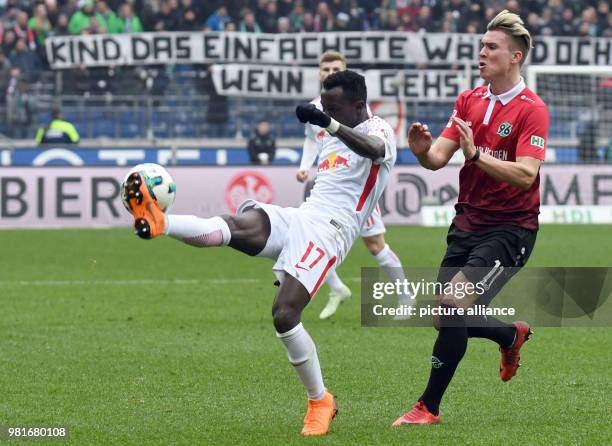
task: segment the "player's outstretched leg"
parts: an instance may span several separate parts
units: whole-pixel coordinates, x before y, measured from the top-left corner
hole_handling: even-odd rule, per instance
[[[325,435],[329,430],[330,425],[337,412],[336,406],[333,395],[325,388],[316,348],[312,339],[300,321],[302,311],[309,302],[310,298],[308,291],[299,281],[289,274],[285,274],[281,284],[272,309],[274,325],[279,338],[286,347],[289,361],[297,372],[306,390],[308,398],[307,410],[302,431],[304,436]]]
[[[403,283],[406,277],[400,260],[390,247],[385,241],[383,234],[369,236],[363,236],[362,238],[368,250],[374,257],[380,266],[385,272],[393,283],[399,282]],[[398,295],[398,305],[414,306],[415,302],[412,295],[410,293]],[[407,316],[396,316],[393,318],[397,320],[406,319],[410,317],[408,314]]]
[[[338,275],[335,269],[329,271],[325,284],[326,283],[330,286],[330,291],[327,304],[320,313],[320,319],[327,319],[335,313],[340,305],[342,303],[350,298],[352,293],[349,287],[344,284]]]
[[[216,216],[209,218],[201,218],[190,215],[165,215],[151,196],[139,173],[135,172],[126,181],[126,192],[131,214],[134,216],[134,226],[136,234],[141,238],[150,239],[164,235],[180,240],[192,246],[201,247],[229,246],[248,255],[257,255],[263,250],[270,235],[271,227],[268,215],[262,210],[258,208],[249,209],[236,216]]]

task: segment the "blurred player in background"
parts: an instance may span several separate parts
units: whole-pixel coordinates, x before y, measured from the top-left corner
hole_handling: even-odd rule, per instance
[[[460,172],[460,184],[456,215],[447,235],[447,250],[441,264],[437,282],[453,284],[453,289],[459,290],[461,286],[481,284],[487,290],[480,295],[474,293],[461,299],[451,294],[439,296],[442,313],[434,322],[439,331],[433,350],[430,377],[426,389],[412,409],[393,423],[396,427],[405,424],[432,424],[440,421],[439,406],[443,395],[465,353],[469,337],[486,338],[497,343],[501,352],[500,377],[502,381],[509,381],[517,372],[521,348],[532,332],[526,322],[505,323],[489,316],[463,316],[454,311],[459,307],[466,308],[476,305],[488,305],[495,295],[528,260],[536,240],[540,200],[539,189],[539,167],[544,158],[549,124],[549,116],[546,104],[524,84],[520,71],[532,45],[531,37],[519,16],[504,10],[491,20],[482,39],[480,55],[480,75],[489,85],[465,91],[458,97],[449,123],[432,146],[432,136],[426,125],[414,122],[409,132],[409,145],[422,166],[433,171],[444,167],[460,147],[467,161]]]
[[[405,277],[400,260],[385,241],[384,235],[386,231],[378,205],[377,204],[372,213],[366,220],[361,230],[360,235],[369,251],[392,280],[393,282],[397,280],[404,281]],[[307,123],[305,127],[305,137],[300,167],[296,175],[298,182],[306,182],[309,177],[309,171],[322,148],[321,144],[325,136],[325,129],[313,124]],[[328,274],[326,282],[330,287],[329,301],[320,314],[320,319],[327,319],[335,313],[340,304],[351,297],[351,290],[342,281],[334,268]],[[347,69],[346,59],[344,55],[335,51],[327,51],[321,55],[319,66],[319,79],[321,83],[331,74]],[[399,304],[411,305],[413,302],[410,295],[401,295]],[[320,96],[311,101],[318,109],[322,109]],[[320,157],[319,164],[327,161]],[[367,108],[368,116],[372,115],[368,106]]]
[[[302,311],[314,296],[330,270],[338,266],[346,257],[367,217],[371,214],[382,193],[396,159],[395,135],[390,125],[376,116],[370,117],[367,111],[367,92],[364,77],[352,71],[343,71],[329,76],[324,83],[321,97],[323,112],[311,104],[297,106],[296,113],[301,122],[314,124],[327,130],[321,142],[321,158],[327,160],[326,166],[319,166],[319,172],[310,196],[299,208],[286,208],[248,200],[241,205],[235,216],[204,218],[185,215],[165,215],[151,196],[139,173],[131,175],[124,185],[136,232],[142,239],[167,235],[197,247],[228,246],[249,255],[273,258],[276,262],[273,268],[278,280],[279,287],[272,310],[274,326],[278,337],[287,349],[288,357],[304,385],[308,398],[308,410],[304,420],[303,435],[325,435],[336,412],[334,397],[325,388],[316,348],[313,340],[300,322]]]

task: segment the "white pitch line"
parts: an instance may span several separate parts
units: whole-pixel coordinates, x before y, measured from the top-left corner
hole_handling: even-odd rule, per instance
[[[123,286],[128,285],[186,285],[210,283],[217,284],[242,283],[251,283],[260,281],[263,279],[183,279],[126,279],[122,280],[42,280],[20,281],[0,281],[0,286],[67,286],[98,285]]]
[[[273,276],[258,278],[233,278],[205,279],[128,279],[86,280],[42,280],[0,281],[0,287],[5,286],[82,286],[99,285],[118,286],[141,285],[185,285],[208,284],[230,285],[233,284],[244,284],[264,282],[270,282],[275,278]],[[350,282],[358,282],[362,279],[358,277],[349,277],[344,280]]]

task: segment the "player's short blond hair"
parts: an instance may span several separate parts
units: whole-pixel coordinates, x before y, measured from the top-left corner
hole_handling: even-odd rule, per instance
[[[319,61],[319,65],[320,65],[324,63],[337,61],[341,61],[344,67],[345,70],[347,66],[347,63],[346,58],[342,53],[335,51],[331,51],[331,50],[323,53],[320,57]]]
[[[532,46],[532,38],[528,30],[524,26],[524,22],[518,15],[507,10],[504,10],[499,13],[488,23],[487,28],[488,31],[498,30],[502,31],[511,37],[513,42],[522,53],[523,57],[521,61],[521,66],[524,63]]]

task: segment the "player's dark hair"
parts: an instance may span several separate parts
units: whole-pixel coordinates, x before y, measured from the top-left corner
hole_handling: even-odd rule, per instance
[[[326,90],[330,90],[336,87],[341,87],[346,98],[353,102],[359,100],[367,101],[367,90],[364,76],[350,70],[345,70],[334,73],[328,76],[323,82],[323,88]]]

